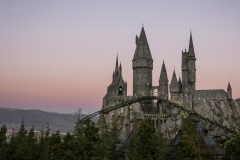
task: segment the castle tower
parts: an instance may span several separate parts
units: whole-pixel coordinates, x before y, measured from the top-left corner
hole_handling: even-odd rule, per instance
[[[175,68],[172,76],[172,79],[170,84],[170,88],[171,100],[175,101],[173,100],[175,99],[178,97],[179,89],[179,83],[178,83],[175,71]]]
[[[192,37],[192,33],[190,31],[190,36],[189,47],[187,57],[187,61],[188,73],[187,71],[188,77],[188,88],[190,92],[195,90],[196,89],[195,85],[196,79],[196,68],[195,61],[196,61],[194,49]]]
[[[119,66],[118,63],[118,57],[117,55],[115,69],[113,72],[112,77],[112,81],[110,85],[108,86],[107,90],[107,94],[104,96],[103,101],[103,107],[107,105],[111,102],[117,101],[122,98],[126,96],[127,96],[127,83],[123,80],[122,73],[122,67],[121,62]]]
[[[168,81],[169,83],[168,79],[165,65],[164,60],[162,66],[162,67],[159,80],[159,94],[162,96],[167,98],[168,100]]]
[[[182,90],[185,95],[188,95],[188,72],[187,57],[187,53],[185,48],[185,51],[182,51]]]
[[[227,91],[227,97],[228,99],[232,99],[232,89],[229,81]]]
[[[152,77],[153,61],[145,32],[143,26],[140,35],[140,37],[136,36],[136,48],[134,56],[132,61],[133,77],[133,93],[134,95],[138,95],[147,94],[151,92],[152,86]],[[145,113],[149,111],[148,109],[152,102],[151,100],[147,100],[140,102],[143,112]]]
[[[178,83],[179,85],[179,91],[181,94],[182,90],[182,84],[180,76],[179,77]]]

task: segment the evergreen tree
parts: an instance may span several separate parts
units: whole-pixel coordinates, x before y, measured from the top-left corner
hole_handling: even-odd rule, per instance
[[[37,149],[38,153],[37,151],[38,155],[37,156],[39,160],[45,160],[46,158],[46,150],[48,147],[48,145],[50,137],[49,138],[50,131],[49,124],[48,124],[46,132],[45,133],[42,127],[41,132],[41,134],[38,142]]]
[[[16,137],[15,137],[10,141],[12,141],[16,144],[13,145],[16,145],[16,148],[13,149],[16,149],[13,154],[13,159],[28,159],[27,151],[26,146],[27,148],[25,141],[27,133],[27,130],[25,129],[24,118],[23,118],[20,126],[20,130],[17,133]]]
[[[2,125],[1,129],[0,130],[0,146],[1,148],[1,143],[6,141],[6,136],[7,130],[6,125]]]
[[[6,125],[2,125],[1,129],[0,130],[0,157],[2,160],[6,160],[8,159],[7,156],[7,150],[8,146],[6,140],[6,136],[7,130]]]
[[[94,146],[99,140],[98,128],[96,127],[94,122],[88,117],[87,117],[84,123],[85,125],[83,132],[85,138],[85,142],[84,151],[85,153],[84,158],[85,156],[88,160],[89,159],[93,156]]]
[[[63,157],[61,147],[62,143],[60,135],[60,131],[56,131],[58,132],[52,134],[49,140],[48,149],[47,147],[46,155],[47,153],[46,158],[48,160],[61,160]]]
[[[135,136],[134,137],[132,148],[130,148],[128,155],[128,159],[131,160],[136,160],[134,159],[143,160],[157,160],[164,159],[166,156],[167,140],[164,136],[160,129],[155,129],[154,124],[151,118],[147,118],[141,122],[137,132]]]
[[[155,152],[154,157],[153,155],[154,159],[159,160],[163,160],[167,159],[167,146],[169,143],[168,139],[164,136],[164,134],[161,129],[162,128],[157,128],[156,130],[155,141],[152,142],[155,144],[153,144]]]
[[[64,137],[62,145],[63,157],[63,158],[68,160],[72,160],[76,159],[76,155],[75,157],[74,152],[75,149],[72,143],[73,142],[75,137],[68,132],[66,133],[68,134]]]
[[[107,131],[105,131],[101,133],[99,137],[99,141],[94,145],[94,148],[93,153],[92,160],[109,160],[110,154],[110,149],[109,145],[110,147],[109,135]]]
[[[226,143],[225,141],[226,152],[224,158],[223,156],[223,160],[238,160],[240,157],[240,133],[237,134],[229,140]]]
[[[26,137],[24,142],[23,143],[25,151],[26,149],[25,153],[26,153],[25,157],[29,157],[25,159],[37,159],[37,137],[36,139],[34,129],[33,125],[32,127],[28,133],[28,135]]]
[[[183,119],[181,127],[181,135],[180,133],[181,138],[180,147],[179,145],[177,156],[176,158],[179,159],[190,160],[194,159],[197,160],[201,160],[205,159],[204,156],[206,152],[206,151],[201,148],[202,139],[201,135],[197,132],[197,129],[195,124],[191,119],[187,118],[185,119]]]
[[[119,133],[119,126],[117,123],[117,118],[113,116],[111,126],[106,126],[105,131],[100,134],[100,137],[98,143],[95,145],[94,150],[94,159],[110,159],[108,160],[116,159],[118,146],[120,144]]]
[[[6,155],[7,159],[11,159],[12,160],[16,159],[15,156],[15,155],[17,148],[17,142],[15,132],[13,128],[11,138],[9,143],[7,147],[7,154],[6,152],[7,156]]]
[[[117,123],[117,118],[115,117],[113,117],[113,119],[111,127],[109,131],[108,137],[109,141],[109,150],[110,148],[109,153],[110,153],[109,155],[109,159],[116,159],[117,153],[118,145],[120,145],[119,132],[119,125]]]

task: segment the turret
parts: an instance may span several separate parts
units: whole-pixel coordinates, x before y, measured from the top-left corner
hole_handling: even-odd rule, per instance
[[[139,38],[136,35],[136,48],[132,62],[133,76],[133,94],[136,95],[148,94],[151,92],[152,88],[152,77],[153,61],[145,32],[144,27],[142,27],[141,32]],[[143,101],[140,103],[142,109],[144,113],[148,112],[146,108],[149,108],[147,107],[142,107],[145,105],[151,105],[151,100],[145,100],[147,101]]]
[[[179,91],[181,94],[182,90],[182,84],[180,76],[179,77],[178,83],[179,85]]]
[[[196,86],[195,88],[196,76],[196,68],[195,61],[196,61],[194,49],[192,37],[192,33],[190,32],[189,48],[188,49],[187,59],[188,73],[188,87],[190,92],[195,90]]]
[[[112,80],[113,82],[114,80],[115,74],[113,69]]]
[[[117,54],[116,60],[115,71],[115,75],[118,75],[118,56]]]
[[[122,76],[122,67],[120,62],[119,71],[120,76]]]
[[[168,81],[169,83],[168,79],[165,65],[164,60],[163,62],[160,75],[159,82],[159,94],[164,97],[168,99]]]
[[[229,81],[227,91],[227,97],[228,99],[232,99],[232,89]]]
[[[179,86],[176,75],[175,70],[174,70],[171,82],[170,87],[170,93],[178,93],[179,91]]]
[[[187,53],[185,48],[185,51],[182,51],[182,90],[184,94],[188,94],[188,70],[187,57]]]

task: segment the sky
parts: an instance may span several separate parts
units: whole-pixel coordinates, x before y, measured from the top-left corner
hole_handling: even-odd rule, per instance
[[[153,0],[148,1],[138,0],[125,0],[117,1],[103,0],[99,1],[95,0],[89,1],[78,0],[74,1],[58,0],[20,0],[0,0],[0,107],[7,107],[23,109],[35,109],[63,113],[72,113],[81,108],[83,113],[91,113],[101,109],[102,99],[106,93],[107,87],[111,82],[117,54],[122,65],[123,78],[128,84],[128,95],[132,95],[132,60],[135,49],[135,36],[139,35],[143,24],[154,62],[153,69],[153,85],[157,87],[163,60],[166,66],[169,81],[170,81],[175,67],[176,74],[181,76],[181,51],[188,48],[191,29],[196,57],[196,89],[226,89],[230,80],[234,99],[240,98],[240,9],[240,1],[236,0],[203,0],[199,1],[185,0],[180,1],[176,0],[165,1]]]

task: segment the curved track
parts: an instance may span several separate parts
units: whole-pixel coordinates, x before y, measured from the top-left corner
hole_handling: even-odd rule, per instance
[[[135,96],[127,98],[120,102],[108,105],[109,106],[104,107],[104,109],[98,111],[93,113],[82,119],[81,118],[82,123],[87,117],[92,118],[97,115],[101,113],[104,114],[108,113],[112,111],[137,102],[144,100],[158,100],[168,105],[166,106],[171,106],[188,113],[191,111],[187,109],[182,106],[179,105],[170,101],[169,100],[164,98],[160,96],[148,95],[141,95],[139,96]],[[238,133],[237,132],[237,131],[233,129],[223,125],[215,121],[211,120],[208,118],[206,118],[200,114],[199,113],[200,118],[205,121],[213,125],[222,129],[227,132],[234,134]]]

